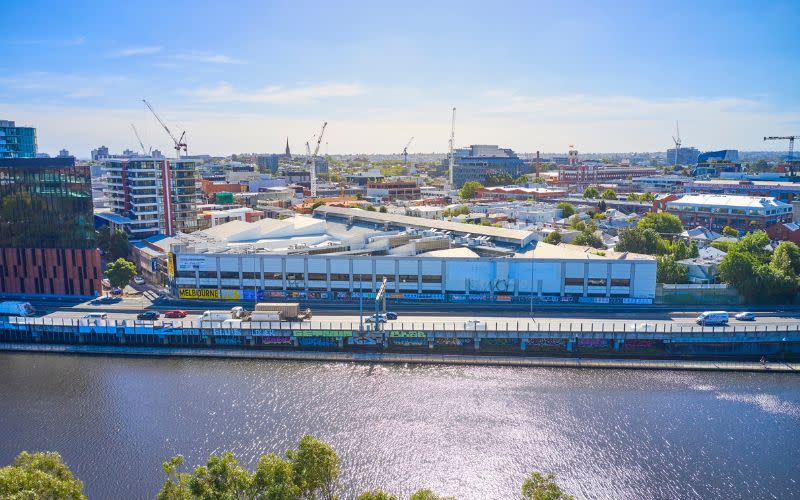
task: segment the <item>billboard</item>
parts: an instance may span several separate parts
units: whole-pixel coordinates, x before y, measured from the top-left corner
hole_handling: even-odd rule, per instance
[[[234,300],[242,300],[241,292],[238,290],[199,289],[188,288],[179,288],[179,297],[183,299],[191,299]]]

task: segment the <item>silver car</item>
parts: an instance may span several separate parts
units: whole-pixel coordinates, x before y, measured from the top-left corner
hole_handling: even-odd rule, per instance
[[[735,319],[741,321],[755,321],[755,314],[751,312],[742,312],[735,315]]]

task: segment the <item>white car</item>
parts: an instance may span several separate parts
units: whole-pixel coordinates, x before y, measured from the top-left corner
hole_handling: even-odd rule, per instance
[[[735,319],[741,321],[755,321],[755,314],[751,312],[742,312],[735,315]]]
[[[142,277],[137,275],[138,276],[134,276],[133,281],[135,284],[139,284],[140,285],[145,283],[145,281]]]
[[[378,314],[376,317],[376,315],[372,315],[364,319],[365,322],[370,323],[384,323],[387,321],[386,316],[382,314]]]

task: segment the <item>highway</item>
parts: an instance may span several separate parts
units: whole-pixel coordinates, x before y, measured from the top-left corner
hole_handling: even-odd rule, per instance
[[[698,313],[694,311],[678,310],[623,309],[619,308],[597,310],[573,305],[563,309],[549,308],[538,310],[534,307],[533,317],[528,310],[492,310],[485,307],[471,313],[461,309],[452,310],[449,304],[439,304],[439,310],[430,309],[411,311],[390,307],[398,313],[398,320],[389,322],[393,328],[438,328],[444,325],[462,324],[472,320],[485,322],[491,330],[495,324],[499,326],[505,323],[527,329],[543,328],[548,324],[573,324],[576,329],[635,328],[658,329],[693,325]],[[148,309],[154,309],[163,312],[177,307],[157,305],[142,297],[127,297],[114,304],[99,304],[85,303],[73,304],[33,303],[38,312],[37,316],[53,319],[81,318],[90,311],[105,311],[110,319],[135,319],[137,312]],[[314,315],[310,323],[327,328],[336,328],[338,324],[359,323],[359,304],[347,304],[345,309],[340,305],[334,308],[323,306],[313,307]],[[773,308],[754,308],[757,318],[755,322],[741,322],[734,319],[732,308],[730,326],[771,325],[796,325],[800,320],[800,311],[791,309],[783,311]],[[207,304],[189,310],[185,304],[180,307],[189,313],[185,321],[197,320],[202,311],[209,308]],[[364,312],[365,319],[374,309],[374,305],[365,303]],[[225,309],[232,304],[216,303],[214,309]]]

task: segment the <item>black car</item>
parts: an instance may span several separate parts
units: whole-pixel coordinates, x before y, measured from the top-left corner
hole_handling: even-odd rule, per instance
[[[386,319],[389,320],[396,320],[398,317],[397,313],[393,312],[386,312],[385,315]]]
[[[160,318],[160,313],[156,311],[143,311],[137,315],[137,319],[140,320],[156,320]]]

